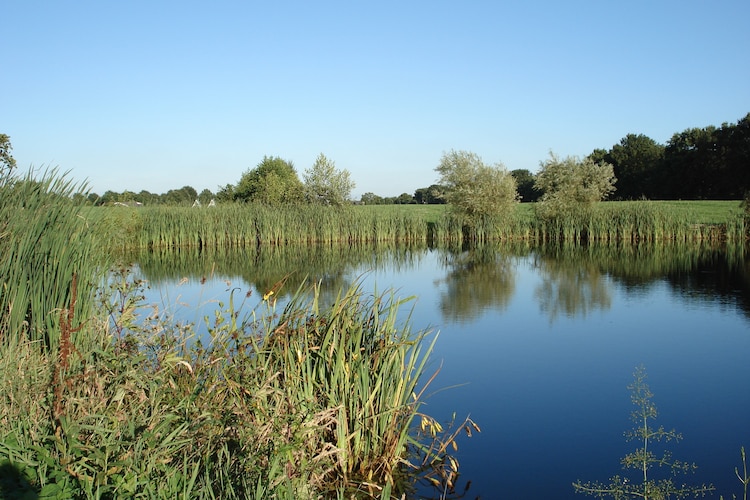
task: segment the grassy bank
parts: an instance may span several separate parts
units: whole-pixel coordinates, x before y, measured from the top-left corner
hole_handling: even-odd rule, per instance
[[[30,179],[0,179],[0,236],[2,297],[0,315],[0,494],[50,498],[399,498],[420,481],[449,486],[456,478],[458,465],[447,453],[460,431],[475,428],[468,420],[449,430],[421,412],[421,396],[430,379],[426,367],[436,336],[429,331],[412,331],[409,321],[397,322],[398,311],[409,304],[391,294],[372,296],[355,285],[342,290],[336,299],[322,304],[316,285],[296,289],[284,310],[276,310],[275,298],[283,284],[278,282],[261,298],[228,296],[214,317],[204,318],[208,336],[196,339],[192,325],[181,324],[142,303],[143,290],[124,267],[104,278],[111,249],[139,237],[143,213],[80,211],[69,202],[73,187],[52,172],[41,181]],[[186,241],[177,230],[175,243]]]

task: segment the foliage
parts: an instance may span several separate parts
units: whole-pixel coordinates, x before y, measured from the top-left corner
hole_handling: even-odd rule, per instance
[[[420,188],[415,191],[414,199],[417,204],[442,204],[446,203],[446,191],[445,187],[438,184],[433,184],[425,188]]]
[[[88,204],[98,205],[96,206],[119,204],[125,204],[131,206],[153,206],[157,205],[180,206],[191,206],[197,198],[201,203],[208,204],[215,196],[210,190],[204,189],[199,195],[193,186],[183,186],[182,188],[176,189],[171,189],[165,193],[161,194],[152,193],[145,190],[135,193],[127,190],[120,193],[109,190],[99,197],[97,196],[89,197]]]
[[[256,168],[245,172],[233,190],[233,197],[234,201],[251,202],[270,205],[297,203],[302,199],[303,185],[299,179],[292,163],[277,157],[271,157],[265,156]]]
[[[10,174],[16,166],[16,161],[11,154],[12,148],[9,135],[4,134],[0,134],[0,176],[4,176]]]
[[[580,159],[570,156],[561,159],[550,151],[550,158],[540,164],[540,171],[536,174],[535,188],[543,193],[536,207],[538,215],[543,219],[549,220],[567,216],[587,210],[595,203],[604,199],[615,190],[614,186],[615,180],[612,165],[606,163],[600,164],[596,163],[590,158]]]
[[[641,364],[634,373],[634,383],[627,388],[631,391],[631,400],[635,407],[631,417],[636,426],[626,434],[627,439],[637,441],[640,446],[621,460],[624,469],[635,469],[638,477],[631,482],[627,477],[613,476],[607,484],[596,482],[578,482],[572,483],[576,491],[601,498],[611,497],[615,499],[636,498],[650,499],[681,498],[702,496],[714,490],[712,485],[693,486],[675,483],[674,477],[678,474],[682,474],[694,471],[697,465],[673,459],[671,453],[665,451],[659,456],[652,449],[658,442],[679,441],[683,437],[674,430],[665,430],[663,426],[653,427],[650,421],[656,418],[658,414],[652,399],[653,395],[645,381],[646,377],[646,370]],[[653,467],[666,468],[670,473],[669,477],[655,480],[652,473]]]
[[[123,268],[115,272],[109,286],[101,295],[102,315],[97,314],[84,327],[95,341],[61,348],[58,353],[43,353],[26,341],[5,347],[0,362],[0,468],[10,470],[31,495],[39,493],[46,498],[311,498],[362,495],[393,499],[409,491],[415,479],[429,480],[447,488],[456,478],[458,464],[446,451],[455,446],[459,431],[479,430],[468,418],[455,429],[447,429],[420,411],[421,397],[430,381],[420,383],[434,340],[424,342],[430,332],[412,333],[408,324],[397,323],[398,309],[406,302],[391,295],[367,296],[356,286],[342,292],[328,306],[318,301],[317,287],[300,287],[282,312],[276,312],[274,289],[268,291],[253,310],[245,313],[233,292],[213,317],[204,318],[209,338],[196,338],[192,325],[181,325],[142,302],[142,284]]]
[[[465,151],[452,151],[444,154],[436,170],[440,175],[440,184],[446,187],[446,198],[454,211],[470,220],[474,220],[485,217],[496,217],[510,214],[518,199],[515,180],[501,164],[490,166],[484,164],[480,157],[473,153]]]
[[[516,181],[518,191],[521,202],[532,202],[537,201],[541,194],[535,187],[535,175],[526,169],[517,169],[510,172]]]
[[[384,203],[383,198],[371,192],[367,192],[362,194],[359,202],[363,205],[378,205]]]
[[[506,240],[615,241],[745,241],[747,224],[740,213],[736,202],[677,202],[628,201],[599,203],[585,213],[545,221],[537,216],[534,204],[517,204],[512,213],[499,220],[486,218],[467,226],[463,217],[457,216],[445,205],[364,205],[345,210],[315,205],[292,205],[277,207],[237,204],[221,204],[213,208],[199,209],[184,207],[144,207],[140,208],[106,207],[88,208],[82,212],[100,239],[113,249],[154,249],[190,247],[204,249],[255,248],[259,246],[298,244],[379,244],[389,242],[431,244]]]
[[[750,160],[750,113],[735,124],[724,124],[720,127],[691,128],[672,136],[666,145],[665,160],[661,181],[668,190],[666,195],[671,198],[714,199],[741,199],[745,191],[750,189],[750,175],[746,166]]]
[[[321,153],[316,159],[312,167],[303,173],[304,193],[305,198],[309,203],[337,206],[341,206],[348,202],[350,198],[351,192],[355,185],[348,170],[337,170],[334,162],[328,159]]]
[[[692,127],[674,134],[664,146],[641,134],[629,134],[609,150],[597,149],[588,156],[595,162],[605,161],[613,164],[617,180],[617,196],[622,199],[637,199],[643,197],[654,199],[716,199],[741,199],[745,191],[750,189],[750,172],[746,167],[750,159],[750,113],[735,123],[724,123],[720,126]]]
[[[741,475],[738,467],[735,467],[735,474],[738,479],[743,485],[743,500],[748,500],[748,487],[750,484],[750,475],[748,475],[747,464],[747,459],[745,450],[742,446],[740,452],[741,456],[743,473]]]
[[[38,179],[32,170],[22,178],[4,177],[0,183],[0,310],[0,345],[14,337],[25,336],[53,349],[57,344],[61,312],[76,304],[76,314],[87,316],[91,303],[90,294],[86,293],[87,287],[97,279],[97,266],[102,257],[92,245],[92,227],[71,198],[86,189],[85,184],[77,185],[53,169],[46,172]],[[81,292],[78,297],[72,290],[73,277],[78,275]]]
[[[616,144],[599,160],[613,165],[614,174],[617,180],[616,184],[617,196],[621,199],[632,199],[651,198],[657,193],[656,170],[662,164],[664,157],[664,146],[657,143],[652,139],[642,134],[629,134]]]

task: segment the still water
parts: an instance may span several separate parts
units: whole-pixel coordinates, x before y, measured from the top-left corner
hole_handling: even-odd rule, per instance
[[[483,432],[460,440],[457,456],[462,472],[458,493],[471,481],[465,499],[580,498],[570,484],[577,480],[606,482],[614,474],[624,475],[619,459],[637,446],[625,440],[623,433],[632,428],[629,385],[635,367],[643,363],[659,414],[655,424],[681,432],[684,440],[663,445],[678,459],[698,464],[697,473],[675,479],[689,484],[714,483],[717,497],[742,496],[742,486],[735,476],[734,467],[741,467],[740,446],[750,447],[750,260],[745,249],[692,245],[660,245],[588,247],[539,247],[523,244],[434,250],[426,247],[276,248],[247,252],[211,254],[194,251],[137,256],[141,273],[151,284],[147,300],[162,303],[185,321],[199,322],[234,288],[250,294],[255,303],[282,278],[289,275],[286,288],[291,293],[300,279],[321,280],[326,294],[358,281],[365,291],[394,289],[398,297],[416,296],[410,318],[413,330],[432,329],[440,333],[430,367],[440,371],[423,411],[442,420],[470,415]]]

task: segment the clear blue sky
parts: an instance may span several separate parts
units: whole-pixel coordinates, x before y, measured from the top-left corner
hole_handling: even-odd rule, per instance
[[[235,182],[266,155],[292,160],[300,176],[320,152],[353,174],[355,199],[368,190],[384,197],[413,192],[438,180],[434,169],[443,153],[452,149],[473,151],[489,163],[501,162],[510,170],[523,168],[535,171],[551,150],[560,155],[586,155],[596,148],[609,148],[628,133],[643,133],[661,143],[687,128],[736,122],[750,111],[750,0],[524,1],[274,1],[69,1],[5,0],[2,6],[3,73],[0,79],[0,132],[10,135],[19,168],[57,166],[77,180],[87,180],[94,192],[133,190],[159,193],[189,185],[200,191]]]

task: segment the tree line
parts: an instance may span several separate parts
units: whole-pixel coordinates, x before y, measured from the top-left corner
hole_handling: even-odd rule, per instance
[[[629,134],[608,149],[596,149],[585,158],[596,164],[611,165],[615,181],[609,198],[621,200],[650,199],[741,199],[750,189],[750,113],[735,123],[687,129],[673,135],[666,144],[660,144],[644,134]],[[348,170],[336,168],[333,161],[320,154],[310,168],[304,171],[301,180],[291,161],[267,156],[255,167],[244,172],[237,183],[218,187],[216,193],[206,188],[200,192],[188,185],[159,194],[146,191],[107,191],[101,196],[95,193],[79,196],[85,204],[108,205],[116,202],[149,205],[191,205],[197,201],[204,205],[213,200],[220,202],[248,202],[268,204],[291,203],[313,203],[337,206],[353,202],[369,205],[388,204],[444,204],[450,201],[450,190],[464,189],[467,185],[444,175],[446,158],[455,152],[445,154],[436,170],[443,176],[438,182],[409,193],[388,197],[365,191],[358,200],[351,200],[351,192],[355,185]],[[509,172],[514,181],[518,200],[525,202],[539,201],[544,194],[538,181],[539,172],[534,173],[526,169],[517,169]],[[0,168],[11,170],[15,167],[9,136],[0,133]],[[462,159],[479,166],[486,167],[476,155]],[[495,169],[505,171],[503,165],[494,165]],[[541,161],[540,171],[544,169],[545,161]]]

